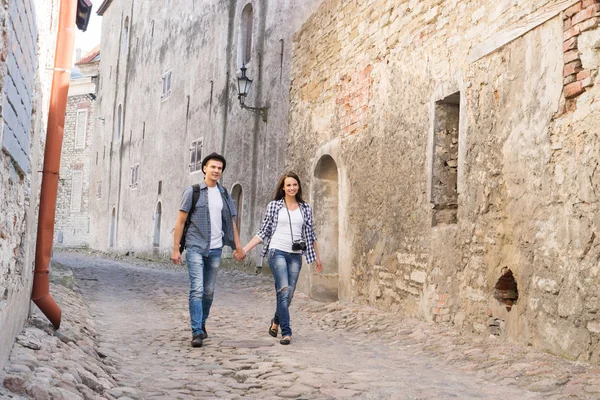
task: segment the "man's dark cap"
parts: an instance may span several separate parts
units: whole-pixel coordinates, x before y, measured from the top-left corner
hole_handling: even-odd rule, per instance
[[[217,160],[222,162],[223,166],[222,170],[224,171],[226,167],[226,161],[224,157],[219,154],[215,152],[213,152],[205,157],[202,162],[202,170],[204,173],[204,168],[208,161],[212,159]]]

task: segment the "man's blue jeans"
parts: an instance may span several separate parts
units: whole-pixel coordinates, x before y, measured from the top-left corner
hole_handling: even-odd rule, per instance
[[[290,253],[275,249],[270,249],[268,257],[268,263],[274,277],[275,285],[277,296],[277,305],[273,323],[279,324],[282,332],[282,336],[291,336],[292,332],[290,324],[289,306],[290,306],[294,293],[302,265],[302,254]]]
[[[193,336],[204,334],[202,327],[208,318],[213,300],[217,276],[222,253],[222,249],[211,249],[208,257],[204,257],[198,252],[188,248],[186,258],[190,280],[189,306],[192,332]]]

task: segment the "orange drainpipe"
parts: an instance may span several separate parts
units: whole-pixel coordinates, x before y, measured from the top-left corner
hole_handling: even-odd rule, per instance
[[[50,321],[56,329],[59,329],[61,320],[61,310],[49,292],[49,285],[50,281],[49,268],[52,250],[57,194],[62,143],[63,139],[65,116],[74,43],[77,0],[61,0],[54,69],[53,75],[45,150],[38,225],[32,300]]]

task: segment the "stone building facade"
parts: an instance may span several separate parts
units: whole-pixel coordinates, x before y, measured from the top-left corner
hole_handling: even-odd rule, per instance
[[[293,35],[318,5],[318,0],[298,2],[215,0],[199,2],[171,0],[166,3],[127,0],[117,1],[105,0],[98,9],[103,18],[97,113],[98,123],[93,140],[90,200],[90,246],[97,249],[168,257],[173,247],[173,229],[183,189],[205,178],[199,167],[202,157],[214,151],[222,154],[229,160],[222,182],[232,194],[239,208],[242,241],[248,241],[258,229],[265,208],[284,169],[288,122],[289,75]],[[269,107],[267,123],[259,116],[241,108],[237,95],[236,75],[243,64],[248,68],[247,75],[255,81],[245,104],[249,106]]]
[[[1,0],[0,5],[0,29],[3,40],[0,46],[0,144],[0,237],[0,370],[1,372],[11,349],[13,339],[21,330],[29,309],[32,283],[37,222],[38,191],[41,178],[37,172],[40,168],[41,149],[45,134],[52,71],[45,71],[46,66],[53,63],[58,11],[58,0]]]
[[[356,301],[485,334],[496,334],[575,360],[600,362],[600,279],[599,274],[600,184],[598,170],[600,159],[600,85],[595,82],[600,64],[600,1],[512,1],[404,0],[348,1],[334,0],[324,2],[295,35],[291,73],[288,166],[306,177],[325,265],[322,275],[305,268],[301,288],[316,297]]]
[[[91,147],[93,134],[96,122],[95,113],[96,85],[100,56],[98,47],[77,61],[71,79],[66,112],[62,151],[61,156],[61,168],[55,222],[54,247],[84,247],[88,245],[88,238],[90,223],[88,212],[89,207],[90,171],[93,160]]]

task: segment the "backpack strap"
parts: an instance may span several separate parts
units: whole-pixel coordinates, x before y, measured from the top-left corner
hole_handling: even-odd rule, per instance
[[[200,185],[196,184],[192,186],[193,190],[192,201],[191,207],[186,219],[186,220],[180,241],[179,249],[182,253],[186,246],[186,237],[189,226],[191,223],[191,217],[194,210],[199,199],[200,191]]]
[[[190,211],[188,215],[188,219],[192,218],[191,217],[192,212],[195,210],[196,204],[198,202],[200,191],[200,185],[196,184],[192,185],[193,189],[192,203]]]

